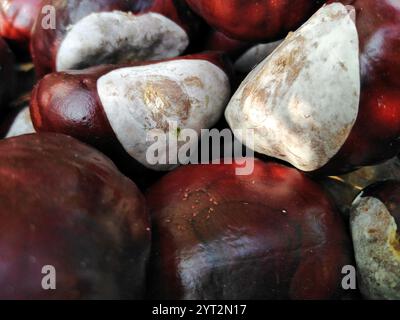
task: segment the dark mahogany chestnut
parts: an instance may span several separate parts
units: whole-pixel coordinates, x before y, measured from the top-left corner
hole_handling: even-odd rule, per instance
[[[253,173],[246,176],[236,175],[239,164],[203,165],[184,166],[169,174],[151,188],[146,196],[153,224],[153,242],[148,286],[151,298],[172,299],[325,299],[340,296],[341,268],[349,263],[349,241],[340,217],[319,186],[298,171],[279,164],[267,163],[255,160]]]
[[[158,60],[178,56],[187,48],[190,39],[199,29],[202,24],[200,20],[187,6],[183,1],[167,0],[78,0],[66,1],[44,0],[43,5],[54,5],[57,19],[55,28],[43,28],[42,23],[37,23],[33,31],[31,49],[37,73],[39,77],[51,72],[78,69],[108,63],[122,63],[131,61]],[[37,20],[45,18],[40,16]]]
[[[354,202],[351,214],[351,223],[352,235],[360,285],[360,289],[365,298],[372,299],[387,299],[396,300],[400,299],[400,271],[399,267],[400,259],[400,234],[399,230],[400,222],[400,181],[396,180],[389,180],[376,183],[366,188],[357,198]]]
[[[2,268],[0,279],[0,299],[108,299],[139,298],[143,297],[144,289],[145,271],[150,247],[150,226],[144,198],[133,183],[119,172],[110,160],[100,153],[70,137],[58,134],[40,134],[23,136],[0,141],[0,244],[1,248],[0,261]],[[53,266],[56,271],[56,290],[42,290],[43,266]]]
[[[22,44],[27,48],[31,37],[31,31],[38,15],[42,7],[42,0],[0,0],[0,36],[7,39],[15,41]]]
[[[146,140],[149,133],[156,128],[166,133],[172,130],[169,123],[175,122],[181,129],[188,128],[198,131],[203,128],[211,128],[221,117],[230,96],[230,87],[229,78],[224,69],[224,61],[220,53],[203,53],[160,62],[150,62],[127,65],[110,65],[94,67],[86,70],[54,73],[46,76],[37,84],[32,94],[31,105],[31,113],[34,126],[38,132],[57,132],[70,135],[97,147],[111,156],[113,160],[119,162],[119,158],[129,158],[131,162],[137,161],[146,167],[157,170],[170,170],[172,165],[152,165],[147,162],[146,153],[152,142]]]
[[[255,129],[255,151],[286,161],[304,171],[322,174],[339,174],[351,171],[363,166],[374,165],[394,157],[400,150],[400,83],[398,75],[400,71],[400,8],[398,1],[384,0],[380,1],[370,0],[331,1],[323,7],[298,30],[287,37],[284,42],[247,77],[228,105],[226,116],[232,129]]]
[[[246,41],[265,41],[276,40],[282,37],[302,24],[317,8],[321,6],[324,0],[285,0],[281,1],[269,0],[232,0],[228,1],[224,0],[186,0],[190,7],[211,25],[231,38]]]

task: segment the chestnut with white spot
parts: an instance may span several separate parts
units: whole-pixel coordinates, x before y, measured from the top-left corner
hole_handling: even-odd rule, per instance
[[[57,132],[67,134],[100,148],[114,159],[127,158],[148,168],[156,170],[170,170],[178,164],[154,165],[147,163],[146,154],[152,142],[147,139],[150,132],[156,129],[169,134],[170,123],[174,122],[181,129],[194,129],[199,135],[201,129],[212,128],[222,116],[230,97],[230,81],[224,63],[219,54],[207,53],[156,62],[139,63],[128,65],[112,65],[95,67],[84,70],[54,73],[46,76],[37,84],[32,94],[31,109],[33,124],[38,132]]]
[[[178,56],[183,53],[188,46],[192,34],[198,30],[201,24],[189,9],[184,2],[176,2],[172,0],[134,0],[130,1],[120,0],[77,0],[67,1],[45,0],[43,5],[53,5],[56,10],[56,28],[43,28],[39,22],[33,30],[31,46],[32,55],[38,76],[41,77],[50,72],[84,68],[107,63],[123,63],[127,62],[164,59]]]
[[[260,153],[284,160],[304,171],[326,174],[336,174],[351,171],[361,166],[372,165],[391,158],[400,152],[400,83],[398,79],[400,68],[400,6],[391,0],[344,0],[330,1],[299,29],[287,37],[282,44],[249,75],[231,100],[226,112],[226,118],[233,129],[255,129],[255,149]]]

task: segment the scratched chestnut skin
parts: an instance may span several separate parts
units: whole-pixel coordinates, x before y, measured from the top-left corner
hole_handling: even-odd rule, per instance
[[[5,111],[7,104],[13,97],[15,93],[16,80],[16,76],[14,68],[15,64],[15,58],[9,47],[5,41],[0,37],[0,116],[2,116]]]
[[[149,275],[150,297],[164,299],[326,299],[340,296],[338,289],[341,283],[341,268],[350,262],[348,238],[339,215],[318,185],[296,170],[279,164],[262,162],[256,159],[254,172],[247,176],[236,176],[236,164],[184,166],[169,174],[150,189],[146,196],[153,224],[153,241]]]
[[[232,0],[228,1],[224,0],[186,0],[190,7],[203,18],[212,26],[232,38],[247,41],[273,41],[285,36],[290,31],[297,29],[314,12],[323,4],[324,0]]]
[[[68,27],[76,23],[87,15],[97,12],[107,12],[115,10],[129,12],[136,14],[151,12],[162,14],[172,20],[179,25],[190,35],[197,34],[201,28],[202,24],[199,18],[193,14],[193,13],[182,0],[132,0],[128,1],[124,0],[71,0],[67,1],[47,0],[43,0],[43,5],[53,5],[56,9],[57,14],[56,29],[44,29],[38,24],[34,27],[31,44],[31,51],[38,78],[56,70],[56,58],[59,47],[66,34]]]
[[[361,82],[362,86],[359,111],[357,120],[347,140],[334,158],[324,167],[316,173],[348,172],[363,166],[376,164],[396,156],[400,150],[400,79],[398,75],[400,71],[400,5],[394,6],[398,1],[383,0],[379,1],[371,0],[343,0],[330,2],[338,2],[354,6],[356,10],[356,23],[360,44]]]
[[[0,36],[23,44],[27,47],[31,36],[31,32],[36,19],[42,7],[41,4],[42,0],[0,0]]]
[[[30,104],[31,116],[35,129],[39,132],[56,132],[70,135],[103,151],[114,160],[125,174],[135,176],[135,182],[141,184],[142,177],[145,184],[149,181],[153,181],[153,173],[127,154],[114,133],[107,119],[97,91],[97,80],[102,76],[113,70],[128,66],[134,66],[158,63],[156,62],[140,62],[127,65],[105,65],[78,71],[72,71],[53,73],[46,76],[36,85],[32,93]],[[213,52],[178,57],[170,60],[183,59],[195,59],[206,60],[224,69],[229,76],[230,72],[230,65],[221,53]],[[154,178],[158,178],[157,174]]]
[[[58,134],[27,135],[0,141],[0,245],[1,249],[0,258],[1,273],[0,278],[0,299],[97,299],[142,298],[144,290],[145,271],[150,245],[150,224],[144,198],[133,183],[119,172],[109,159],[97,151],[70,137]],[[56,269],[57,290],[44,291],[41,286],[42,276],[41,270],[44,265],[53,265]]]

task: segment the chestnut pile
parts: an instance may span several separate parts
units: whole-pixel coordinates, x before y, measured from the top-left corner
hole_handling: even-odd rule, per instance
[[[224,299],[228,300],[271,299],[400,299],[400,80],[400,0],[87,0],[0,0],[0,299]],[[220,154],[216,158],[206,153],[216,148],[200,148],[206,130],[232,136],[240,148],[254,151],[252,155]],[[156,151],[159,162],[149,159],[149,152],[164,134],[169,142]],[[186,162],[172,156],[194,151],[202,153]],[[239,172],[244,166],[252,169],[244,174]],[[177,142],[171,150],[172,136]],[[229,147],[226,140],[220,150]]]

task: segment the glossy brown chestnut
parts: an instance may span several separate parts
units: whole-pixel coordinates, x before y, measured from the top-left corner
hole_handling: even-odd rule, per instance
[[[338,213],[319,186],[296,170],[282,165],[255,160],[253,174],[246,176],[238,176],[236,170],[241,165],[233,164],[184,166],[169,174],[151,188],[146,196],[153,223],[153,243],[148,286],[152,298],[173,299],[325,299],[340,296],[341,268],[349,263],[349,241]]]
[[[400,299],[400,273],[399,269],[400,257],[400,238],[399,234],[400,216],[400,182],[397,180],[389,180],[376,183],[366,188],[357,198],[354,202],[351,214],[351,223],[352,235],[360,285],[360,289],[365,298],[372,299]]]
[[[247,77],[228,105],[226,116],[232,129],[255,128],[255,151],[286,161],[301,170],[326,175],[344,174],[363,166],[376,165],[397,155],[400,150],[400,84],[397,76],[400,70],[400,7],[396,1],[353,0],[328,2],[299,29],[287,37],[280,46]]]
[[[256,0],[186,0],[190,7],[208,22],[212,26],[223,33],[232,38],[245,41],[266,41],[277,40],[298,27],[325,1],[321,0],[296,0],[292,1]]]
[[[144,291],[145,272],[150,246],[150,226],[144,198],[133,183],[119,172],[110,160],[100,153],[70,137],[58,134],[34,134],[0,141],[0,244],[1,248],[0,261],[1,270],[0,283],[0,299],[105,299],[142,298]],[[43,276],[42,269],[45,265],[55,267],[56,290],[43,290],[42,285]]]
[[[104,151],[118,163],[123,159],[134,163],[139,162],[149,168],[159,170],[171,169],[146,164],[146,134],[153,129],[168,130],[168,121],[178,121],[181,126],[195,129],[212,127],[221,117],[229,97],[230,91],[229,76],[223,71],[224,61],[219,53],[207,53],[187,56],[160,62],[137,63],[129,65],[110,65],[95,67],[85,70],[54,73],[46,76],[38,83],[32,93],[31,106],[32,119],[35,129],[39,132],[57,132],[71,135]],[[192,96],[197,92],[204,92],[203,96]],[[177,74],[182,74],[183,78],[179,80]],[[142,77],[150,72],[151,76]]]
[[[13,40],[17,42],[22,43],[27,47],[31,37],[31,32],[36,19],[42,7],[41,0],[0,0],[0,36],[7,39]]]
[[[44,0],[43,5],[54,5],[57,19],[55,28],[44,28],[38,23],[33,31],[31,46],[31,50],[37,73],[39,78],[50,72],[77,69],[108,63],[123,63],[131,61],[158,60],[177,56],[184,51],[188,44],[188,39],[199,30],[201,23],[200,19],[194,15],[183,1],[165,0],[134,0],[130,1],[122,0],[80,0],[66,1]],[[158,15],[150,17],[146,13],[152,13]],[[44,19],[40,15],[38,19]]]

